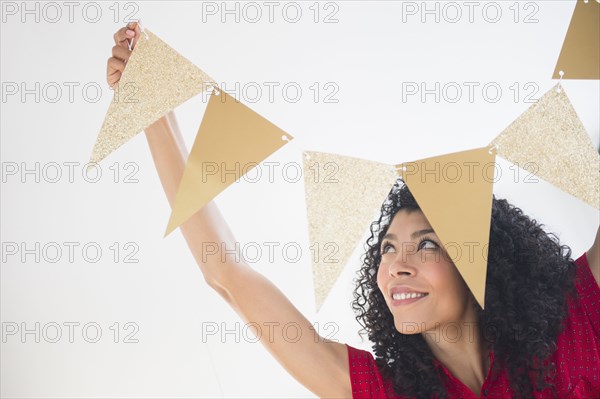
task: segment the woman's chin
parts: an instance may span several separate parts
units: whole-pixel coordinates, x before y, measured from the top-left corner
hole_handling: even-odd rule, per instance
[[[395,326],[397,331],[402,334],[409,335],[419,334],[426,330],[426,323],[423,321],[412,321],[395,319]]]

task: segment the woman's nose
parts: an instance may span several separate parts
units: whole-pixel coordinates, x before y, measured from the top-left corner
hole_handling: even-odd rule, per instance
[[[403,275],[416,275],[416,269],[408,259],[407,260],[405,254],[404,256],[405,259],[401,259],[403,255],[398,255],[390,265],[389,268],[389,272],[390,276],[395,277]]]

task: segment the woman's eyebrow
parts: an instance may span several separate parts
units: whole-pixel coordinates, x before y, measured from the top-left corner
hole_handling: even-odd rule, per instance
[[[387,233],[387,235],[386,233],[382,239],[382,241],[386,239],[396,240],[396,235],[391,233]]]
[[[414,239],[423,235],[430,233],[434,233],[434,229],[424,229],[413,232],[411,235],[411,238]],[[385,239],[389,239],[394,240],[398,239],[396,235],[392,233],[388,233],[386,234],[385,234],[382,240]]]
[[[415,232],[411,234],[411,238],[414,239],[420,236],[430,233],[434,233],[434,230],[432,229],[424,229]]]

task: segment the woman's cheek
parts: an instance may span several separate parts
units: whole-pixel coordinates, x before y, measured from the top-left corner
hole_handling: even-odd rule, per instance
[[[383,278],[382,265],[380,265],[377,270],[377,284],[380,290],[383,292],[382,288],[384,285]]]
[[[383,262],[381,262],[377,270],[377,284],[380,290],[385,297],[385,294],[388,280],[387,275],[388,277],[387,268]]]

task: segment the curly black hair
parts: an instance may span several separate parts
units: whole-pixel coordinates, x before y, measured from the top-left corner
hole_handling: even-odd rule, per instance
[[[576,266],[571,258],[571,248],[560,244],[557,235],[543,231],[544,226],[504,199],[497,199],[494,195],[492,205],[484,311],[477,305],[479,321],[478,325],[495,356],[494,371],[505,369],[515,398],[530,398],[534,390],[539,391],[549,387],[556,392],[551,380],[556,367],[548,359],[557,349],[556,341],[563,328],[563,320],[567,314],[567,297],[575,293],[574,282]],[[395,394],[418,398],[448,398],[445,387],[445,375],[435,367],[433,353],[421,334],[406,335],[397,332],[393,317],[377,284],[377,270],[381,261],[380,244],[395,214],[401,209],[411,212],[421,209],[403,180],[399,178],[382,205],[380,219],[370,224],[371,235],[366,242],[362,266],[358,272],[352,305],[358,321],[372,343],[376,361],[383,378],[392,382]]]

